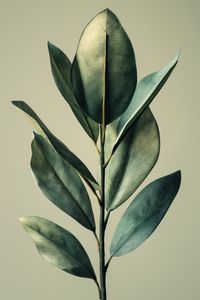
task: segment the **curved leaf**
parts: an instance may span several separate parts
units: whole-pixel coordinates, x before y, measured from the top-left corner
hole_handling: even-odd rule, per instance
[[[179,170],[177,172],[161,178],[151,183],[142,190],[136,197],[125,212],[120,221],[117,227],[112,240],[110,250],[111,257],[114,256],[120,256],[128,253],[132,251],[142,244],[154,231],[161,221],[166,213],[177,193],[179,189],[181,180],[181,174]]]
[[[39,217],[21,217],[20,221],[27,233],[29,233],[35,244],[40,255],[48,262],[64,271],[77,276],[81,277],[90,278],[95,280],[96,278],[94,271],[89,258],[85,250],[81,244],[74,235],[73,236],[70,232],[56,224],[46,219]]]
[[[56,152],[50,144],[46,141],[39,135],[35,133],[35,137],[32,143],[32,151],[31,168],[36,178],[38,185],[45,196],[58,207],[69,215],[85,227],[90,230],[95,231],[95,225],[94,218],[89,197],[87,192],[79,176],[70,165],[66,164],[60,156]]]
[[[58,48],[54,45],[48,41],[48,47],[50,59],[52,74],[55,82],[60,92],[71,108],[77,119],[90,138],[96,143],[98,138],[99,131],[98,124],[91,119],[87,116],[85,114],[80,108],[74,96],[71,83],[70,77],[71,63],[66,55]]]
[[[116,16],[108,9],[106,9],[93,18],[82,33],[78,46],[75,58],[72,64],[71,72],[72,84],[75,96],[81,108],[94,120],[99,123],[110,123],[122,114],[125,110],[130,102],[136,87],[137,75],[134,52],[130,41],[127,35]]]
[[[164,68],[157,72],[155,72],[143,78],[137,85],[133,98],[130,103],[127,109],[121,117],[119,121],[117,130],[118,136],[115,144],[113,150],[113,154],[123,138],[130,127],[151,102],[155,97],[161,89],[169,77],[177,63],[178,62],[179,54],[167,64]]]
[[[106,209],[110,211],[116,208],[126,201],[139,186],[150,172],[158,159],[160,147],[160,141],[158,127],[155,118],[148,107],[140,117],[131,127],[129,131],[112,157],[106,168],[105,198],[106,200]],[[110,137],[109,135],[106,140]],[[112,134],[114,134],[113,130]],[[116,136],[116,129],[115,134]]]
[[[45,139],[45,135],[46,136],[54,148],[63,159],[70,165],[76,169],[76,170],[90,186],[92,186],[94,190],[98,190],[99,188],[98,184],[94,178],[89,170],[80,159],[69,150],[59,139],[55,137],[41,120],[38,116],[32,109],[32,108],[23,101],[12,101],[13,104],[28,115],[32,120],[36,126],[37,130]]]

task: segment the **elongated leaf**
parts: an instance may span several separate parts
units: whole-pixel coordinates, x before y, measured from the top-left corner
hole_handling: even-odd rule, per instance
[[[120,221],[117,227],[115,232],[111,243],[110,252],[111,256],[120,256],[128,253],[132,251],[142,244],[153,232],[159,224],[163,218],[175,197],[180,187],[181,175],[180,171],[161,178],[153,182],[144,188],[136,197],[125,212]]]
[[[179,54],[162,69],[147,76],[142,79],[137,85],[133,98],[130,103],[128,107],[121,117],[119,121],[117,130],[118,132],[118,136],[115,144],[113,150],[113,154],[116,149],[126,133],[130,127],[151,102],[155,97],[161,89],[169,77],[177,63],[178,62]]]
[[[148,107],[140,117],[131,127],[129,131],[112,157],[106,169],[105,197],[106,201],[106,209],[110,211],[116,208],[126,201],[144,180],[155,164],[159,155],[160,143],[159,133],[157,123]],[[112,135],[116,135],[116,131],[113,130]],[[105,140],[109,139],[111,135],[109,135]]]
[[[96,181],[92,175],[89,170],[82,161],[67,148],[59,139],[55,137],[41,120],[38,116],[32,109],[32,108],[23,101],[12,101],[13,104],[28,115],[36,125],[37,131],[44,137],[46,136],[54,148],[63,159],[70,165],[75,168],[77,172],[81,175],[86,182],[96,190],[100,188],[99,187]]]
[[[71,108],[77,119],[90,138],[96,143],[98,138],[99,131],[98,124],[91,119],[87,116],[85,114],[80,108],[74,96],[71,83],[70,77],[71,63],[66,55],[58,48],[54,45],[48,41],[48,46],[50,58],[52,74],[55,82],[60,92]]]
[[[134,52],[130,41],[127,35],[116,16],[108,9],[106,9],[93,18],[86,27],[81,36],[71,70],[71,74],[73,89],[77,100],[81,108],[94,120],[99,123],[103,123],[107,124],[111,122],[121,115],[125,110],[130,102],[136,87],[137,76]]]
[[[94,218],[89,197],[87,192],[79,176],[70,165],[66,164],[63,160],[57,153],[50,144],[39,135],[35,133],[35,137],[32,143],[32,151],[31,168],[36,178],[38,184],[41,190],[46,197],[58,207],[69,215],[85,227],[90,230],[95,231],[95,225]]]
[[[39,217],[21,217],[20,221],[26,231],[30,235],[34,242],[40,254],[45,260],[64,271],[77,276],[81,277],[90,278],[95,280],[96,278],[94,271],[88,256],[85,250],[81,244],[74,235],[72,235],[69,231],[46,219]]]

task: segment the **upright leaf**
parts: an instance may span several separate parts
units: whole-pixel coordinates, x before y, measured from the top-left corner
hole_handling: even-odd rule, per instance
[[[106,200],[106,209],[110,211],[116,208],[126,201],[144,180],[155,164],[159,156],[160,144],[159,132],[157,124],[149,108],[148,108],[131,127],[129,131],[112,157],[106,168],[105,198]],[[113,136],[117,134],[115,129],[113,128],[112,134],[108,135],[106,140]]]
[[[69,215],[85,227],[90,230],[95,231],[95,225],[94,218],[89,197],[87,192],[79,176],[70,165],[66,164],[60,156],[56,152],[50,144],[39,135],[35,133],[35,137],[32,143],[32,151],[31,168],[36,178],[38,185],[45,196],[58,207]]]
[[[131,100],[136,87],[137,76],[134,52],[130,41],[125,31],[121,25],[117,17],[108,9],[106,9],[93,18],[82,33],[72,65],[71,74],[73,89],[77,100],[81,108],[94,120],[99,123],[109,124],[124,112]]]
[[[178,61],[179,53],[174,59],[167,64],[164,68],[157,72],[155,72],[145,77],[138,83],[133,97],[128,107],[121,117],[119,121],[117,130],[118,136],[115,144],[113,150],[113,154],[130,127],[151,102],[155,97],[161,89],[169,77]]]
[[[55,82],[60,92],[71,108],[77,119],[90,138],[96,143],[98,138],[99,131],[98,124],[91,119],[87,116],[85,114],[80,108],[74,96],[71,83],[70,77],[71,63],[66,55],[58,48],[54,45],[48,41],[48,46],[50,58],[52,74]]]
[[[81,244],[74,235],[72,235],[69,231],[46,219],[39,217],[21,217],[20,220],[23,226],[26,231],[30,235],[34,242],[41,256],[48,262],[64,271],[76,276],[94,279],[95,281],[96,277],[94,271],[89,258],[85,250]]]
[[[46,136],[54,148],[62,158],[78,172],[89,185],[93,187],[94,190],[100,189],[96,181],[89,170],[82,161],[67,148],[59,139],[54,136],[51,132],[41,120],[37,114],[32,110],[32,108],[23,101],[12,101],[13,104],[28,115],[32,120],[36,126],[37,131],[44,137]]]
[[[112,240],[110,250],[111,257],[116,256],[120,256],[128,253],[132,251],[142,244],[153,232],[159,224],[163,218],[171,204],[177,193],[180,187],[181,175],[180,171],[161,178],[153,182],[144,188],[136,197],[125,212],[120,221],[117,227]]]

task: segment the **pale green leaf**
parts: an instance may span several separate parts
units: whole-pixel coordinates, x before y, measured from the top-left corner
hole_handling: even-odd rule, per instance
[[[71,73],[72,83],[75,96],[80,106],[85,112],[89,116],[98,123],[110,123],[122,114],[125,110],[130,102],[136,87],[137,75],[134,51],[128,36],[124,30],[117,17],[108,8],[93,18],[84,30],[79,41],[76,53],[75,58],[72,64]]]
[[[30,235],[34,242],[40,255],[47,261],[53,265],[64,271],[77,276],[81,277],[90,278],[96,280],[96,276],[95,274],[89,258],[85,250],[81,244],[74,235],[73,236],[70,232],[56,224],[46,219],[39,217],[21,217],[20,221],[28,234]]]
[[[118,134],[115,144],[113,148],[113,154],[130,127],[151,102],[155,97],[161,89],[169,77],[177,63],[178,62],[179,54],[167,64],[164,68],[157,72],[155,72],[145,77],[138,83],[133,97],[128,107],[121,117],[119,121],[117,130]]]
[[[52,134],[52,133],[41,120],[38,115],[34,112],[30,106],[23,101],[12,101],[13,104],[28,115],[30,117],[34,124],[36,128],[37,132],[38,132],[45,138],[46,136],[54,148],[62,158],[76,170],[90,186],[92,186],[94,190],[98,190],[100,188],[99,187],[96,181],[89,170],[81,160],[67,148],[65,144],[64,144],[56,137]]]
[[[160,141],[158,127],[155,118],[148,107],[146,110],[131,127],[129,131],[114,154],[112,155],[111,159],[106,168],[105,198],[106,200],[106,209],[110,211],[116,208],[126,201],[139,186],[150,172],[158,159],[160,147]],[[106,140],[113,140],[116,135],[116,123],[107,133]],[[106,142],[106,149],[111,147],[112,142],[109,142],[109,146]]]
[[[32,151],[31,168],[34,174],[39,187],[45,196],[58,207],[77,221],[85,227],[90,230],[95,231],[95,223],[90,201],[88,194],[79,176],[71,166],[65,163],[63,159],[57,153],[51,145],[50,143],[49,143],[39,135],[35,133],[35,137],[32,143]]]
[[[70,77],[71,63],[66,55],[58,48],[54,45],[48,41],[48,46],[51,65],[52,74],[55,82],[60,92],[71,108],[78,121],[89,136],[96,144],[99,132],[98,124],[87,116],[85,114],[81,109],[78,104],[77,100],[75,99],[71,83]]]
[[[179,189],[181,180],[181,174],[179,170],[177,172],[161,178],[151,183],[142,190],[136,197],[132,202],[123,215],[115,231],[111,244],[110,251],[111,257],[116,256],[121,256],[127,254],[135,249],[139,246],[152,234],[159,224],[163,218],[169,208],[177,193]]]

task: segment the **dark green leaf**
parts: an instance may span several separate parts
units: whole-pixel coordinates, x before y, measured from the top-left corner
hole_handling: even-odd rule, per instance
[[[136,122],[131,126],[129,131],[112,157],[106,168],[105,199],[106,197],[106,209],[110,211],[116,208],[126,201],[139,186],[149,173],[155,164],[159,155],[160,143],[158,127],[155,119],[149,108],[147,108]],[[116,129],[112,128],[112,132],[106,136],[106,141],[111,139],[112,141],[114,136],[116,137]],[[108,146],[106,142],[106,150]]]
[[[72,153],[59,139],[55,137],[41,120],[35,112],[23,101],[12,101],[13,104],[27,114],[32,120],[36,126],[37,131],[44,137],[46,136],[49,140],[52,145],[58,153],[64,160],[78,171],[78,172],[88,184],[93,186],[92,187],[96,190],[100,188],[99,187],[96,181],[88,169],[79,158]]]
[[[130,41],[127,35],[116,16],[108,9],[106,9],[93,18],[82,33],[78,46],[75,58],[72,64],[71,72],[72,84],[76,98],[81,108],[94,120],[99,123],[110,123],[122,114],[125,110],[130,102],[136,87],[137,76],[134,52]]]
[[[65,163],[63,159],[57,153],[51,145],[44,139],[39,135],[35,133],[35,137],[32,143],[32,152],[31,167],[34,174],[36,178],[38,184],[41,190],[46,197],[58,207],[80,223],[88,229],[94,231],[95,231],[95,225],[94,218],[89,197],[87,192],[80,178],[73,168],[69,165]]]
[[[54,80],[60,92],[71,108],[76,117],[84,129],[91,139],[96,143],[98,138],[99,131],[98,124],[92,120],[87,116],[85,114],[80,108],[74,96],[71,83],[70,77],[71,63],[66,55],[58,48],[54,45],[48,41],[49,56],[50,55],[51,68]]]
[[[175,197],[179,189],[181,180],[181,174],[179,170],[177,172],[161,178],[153,182],[144,188],[136,197],[125,212],[120,221],[117,227],[112,240],[110,251],[111,256],[120,256],[128,253],[132,251],[142,244],[154,231],[159,224],[163,218]]]
[[[72,235],[69,231],[46,219],[39,217],[21,217],[20,221],[27,233],[29,233],[35,244],[41,256],[48,262],[64,271],[77,276],[81,277],[90,278],[95,280],[96,278],[94,271],[89,258],[85,250],[81,244],[74,235]]]
[[[161,70],[153,73],[145,77],[138,83],[132,100],[129,105],[127,109],[121,117],[119,121],[117,130],[118,136],[115,144],[113,150],[113,154],[116,149],[126,133],[129,128],[146,108],[151,102],[155,97],[163,86],[169,77],[178,61],[179,53],[174,59]]]

